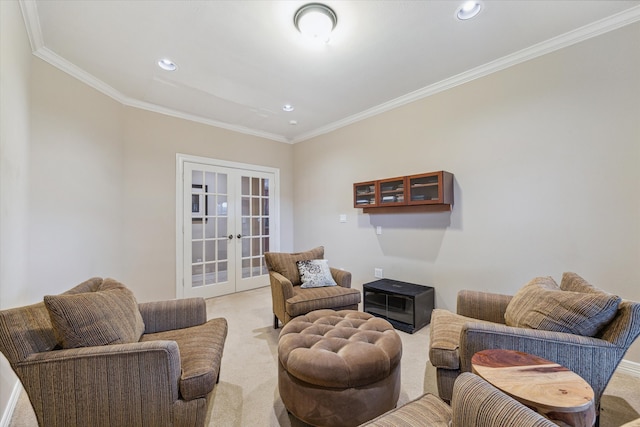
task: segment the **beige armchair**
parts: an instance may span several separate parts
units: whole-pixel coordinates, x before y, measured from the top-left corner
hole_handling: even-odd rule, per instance
[[[283,325],[287,323],[293,318],[315,310],[326,309],[342,310],[347,309],[357,310],[361,299],[361,294],[359,290],[351,288],[351,273],[334,268],[330,268],[331,276],[338,286],[307,288],[301,287],[302,282],[296,261],[323,259],[324,255],[324,247],[320,246],[305,252],[291,253],[266,252],[265,257],[270,279],[274,320],[274,328],[277,329],[281,320]]]
[[[476,352],[487,349],[509,349],[530,353],[560,364],[572,370],[586,380],[594,390],[596,408],[598,408],[602,394],[616,368],[629,347],[640,334],[640,303],[623,300],[614,309],[613,318],[601,327],[595,336],[586,336],[569,333],[521,327],[507,326],[505,322],[505,313],[514,296],[465,290],[458,293],[456,314],[440,309],[434,310],[431,323],[429,360],[435,367],[439,397],[447,401],[451,399],[455,380],[462,372],[471,371],[471,358]],[[592,295],[601,293],[608,294],[591,285],[574,273],[564,273],[559,291],[575,292]]]
[[[433,394],[426,394],[363,425],[367,427],[411,427],[418,426],[441,427],[496,427],[507,426],[530,427],[556,427],[557,425],[502,392],[478,376],[467,372],[460,375],[455,382],[452,392],[451,407]]]
[[[46,302],[0,311],[0,349],[21,381],[35,412],[39,425],[48,427],[65,426],[203,426],[207,424],[210,396],[218,377],[227,328],[225,318],[206,320],[206,307],[203,299],[188,299],[136,304],[130,291],[111,279],[93,278],[54,298],[44,297]],[[67,304],[64,309],[89,321],[72,325],[68,329],[54,330],[51,300]],[[144,334],[135,342],[125,343],[121,336],[115,339],[116,344],[81,346],[78,340],[112,340],[114,329]],[[95,297],[100,307],[115,316],[107,320],[89,309]],[[97,325],[108,328],[94,337],[81,332],[94,329]],[[129,310],[132,301],[137,306],[133,312]],[[124,296],[120,303],[113,300]],[[125,320],[132,313],[131,322]]]

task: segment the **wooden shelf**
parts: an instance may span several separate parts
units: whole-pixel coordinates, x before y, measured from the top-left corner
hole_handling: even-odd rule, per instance
[[[451,211],[451,205],[447,204],[434,204],[430,205],[415,205],[393,206],[371,207],[363,207],[363,213],[372,214],[401,213],[419,213],[438,212],[442,212]]]

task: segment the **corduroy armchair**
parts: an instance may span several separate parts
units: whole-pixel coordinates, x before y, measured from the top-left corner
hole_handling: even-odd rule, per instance
[[[224,343],[227,335],[227,322],[223,317],[206,321],[206,307],[203,299],[193,298],[138,304],[139,312],[144,323],[144,333],[138,342],[79,347],[62,349],[45,302],[0,311],[0,349],[21,381],[31,403],[40,426],[206,426],[211,393],[218,378]],[[92,278],[59,296],[83,296],[89,293],[99,291],[109,279]],[[107,307],[120,315],[120,305]]]
[[[331,274],[338,286],[307,288],[301,288],[302,281],[298,270],[297,261],[324,259],[324,247],[320,246],[305,252],[291,253],[265,252],[265,260],[268,268],[270,280],[274,318],[274,329],[278,328],[280,319],[283,325],[287,323],[293,318],[320,309],[332,309],[336,311],[350,309],[357,310],[361,299],[361,295],[359,290],[351,288],[351,272],[330,267]]]
[[[502,427],[507,426],[530,427],[557,427],[557,425],[502,392],[478,376],[467,372],[461,374],[457,379],[453,388],[451,406],[432,394],[426,394],[363,425],[367,427],[413,427],[417,426],[440,427]]]
[[[431,323],[429,360],[436,369],[438,392],[441,398],[447,401],[451,399],[454,382],[461,372],[471,371],[471,358],[476,352],[487,349],[508,349],[530,353],[563,365],[579,375],[589,383],[594,391],[596,408],[599,408],[601,396],[615,370],[629,347],[640,334],[640,303],[621,300],[613,319],[603,326],[595,336],[585,336],[568,333],[509,326],[505,325],[505,311],[514,296],[466,290],[457,293],[457,314],[441,309],[434,310]],[[587,294],[602,292],[574,273],[564,273],[560,287],[562,291],[579,292]]]

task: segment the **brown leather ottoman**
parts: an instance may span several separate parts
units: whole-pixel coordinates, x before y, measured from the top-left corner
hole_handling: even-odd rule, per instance
[[[396,406],[400,390],[400,363],[402,352],[402,344],[399,336],[389,322],[366,313],[350,310],[337,311],[331,310],[318,310],[296,318],[285,325],[280,334],[278,348],[279,393],[287,410],[302,421],[315,426],[338,427],[356,426],[392,409]]]

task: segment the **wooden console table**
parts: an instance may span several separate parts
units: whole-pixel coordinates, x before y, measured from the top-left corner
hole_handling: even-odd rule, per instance
[[[545,359],[526,353],[509,350],[492,349],[478,352],[472,358],[472,370],[487,381],[520,402],[530,407],[551,420],[561,425],[567,425],[575,427],[592,427],[595,422],[594,392],[588,383],[578,375],[563,366]]]

